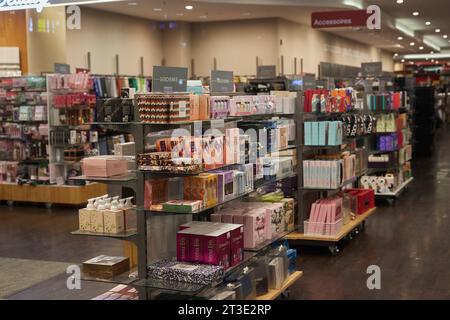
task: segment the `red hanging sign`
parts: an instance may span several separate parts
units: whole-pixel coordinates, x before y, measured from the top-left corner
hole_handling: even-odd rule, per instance
[[[313,12],[311,16],[311,24],[312,28],[325,28],[348,27],[358,27],[367,26],[367,20],[372,15],[365,10],[348,10],[344,11],[335,11],[317,12]]]

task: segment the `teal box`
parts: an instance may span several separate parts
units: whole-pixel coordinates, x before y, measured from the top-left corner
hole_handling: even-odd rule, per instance
[[[319,134],[318,145],[321,146],[326,146],[327,140],[326,134],[327,136],[327,129],[329,125],[329,121],[321,121],[320,123],[319,121],[319,126],[318,131],[319,129]]]
[[[311,122],[312,128],[312,145],[315,146],[319,145],[319,122]]]
[[[312,123],[310,122],[304,122],[304,144],[308,146],[312,145]]]

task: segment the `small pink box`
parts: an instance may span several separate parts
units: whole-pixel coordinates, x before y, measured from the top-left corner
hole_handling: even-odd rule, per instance
[[[109,177],[119,175],[126,174],[128,170],[127,161],[126,159],[112,156],[97,156],[93,157],[90,157],[83,159],[83,175],[90,177]]]
[[[235,216],[233,222],[237,224],[244,224],[244,248],[250,249],[254,248],[259,244],[266,240],[266,229],[269,225],[266,221],[266,214],[265,210],[259,210],[259,211],[240,216],[239,215]]]

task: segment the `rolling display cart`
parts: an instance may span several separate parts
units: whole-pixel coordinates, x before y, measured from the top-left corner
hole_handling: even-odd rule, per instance
[[[361,215],[356,216],[355,219],[342,226],[341,230],[335,235],[331,236],[319,235],[314,235],[305,233],[304,223],[308,218],[312,201],[308,201],[312,195],[317,199],[324,198],[328,196],[336,194],[345,188],[351,187],[359,178],[367,173],[367,169],[363,169],[359,172],[357,172],[355,176],[343,182],[338,188],[326,189],[321,189],[304,187],[303,174],[303,170],[300,170],[299,185],[301,200],[299,204],[298,217],[298,231],[291,233],[284,238],[294,245],[319,246],[327,247],[332,255],[334,255],[340,252],[340,244],[343,239],[350,240],[365,230],[365,220],[376,212],[376,208],[372,208],[365,213]],[[353,149],[357,147],[365,148],[366,150],[370,149],[370,138],[373,135],[360,135],[362,136],[348,137],[343,139],[342,144],[334,146],[302,146],[298,161],[301,163],[306,159],[305,155],[309,153],[322,154],[341,152],[349,148]],[[341,115],[343,113],[319,113],[307,112],[302,108],[298,118],[300,124],[297,128],[300,141],[304,141],[304,125],[305,121],[325,121]],[[352,110],[351,114],[364,114],[368,111],[362,110]],[[303,101],[299,101],[300,105],[304,106]]]

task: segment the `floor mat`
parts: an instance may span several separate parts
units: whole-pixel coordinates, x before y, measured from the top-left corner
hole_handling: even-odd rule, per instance
[[[35,285],[58,275],[66,271],[68,263],[47,261],[31,260],[8,258],[0,257],[0,298],[6,298],[11,295]]]

